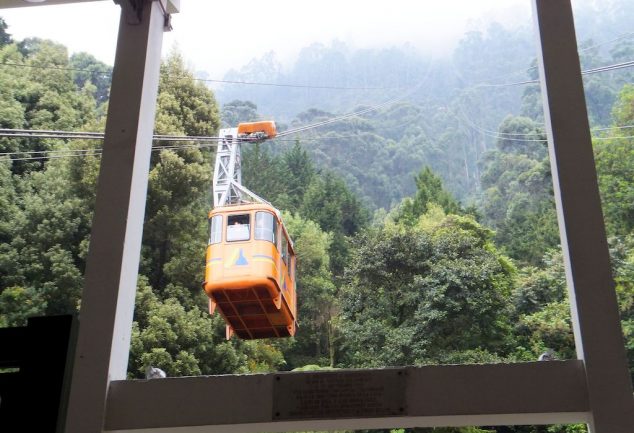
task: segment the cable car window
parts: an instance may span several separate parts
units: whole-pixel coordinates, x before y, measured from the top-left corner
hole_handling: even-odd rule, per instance
[[[245,241],[250,239],[250,214],[241,214],[239,215],[229,215],[227,218],[227,228],[226,239],[228,242],[237,241]]]
[[[266,212],[257,212],[255,220],[255,240],[265,240],[273,243],[274,244],[276,243],[275,234],[276,229],[275,220],[274,216],[270,213]]]
[[[221,242],[222,238],[222,215],[216,215],[211,218],[210,229],[210,237],[209,244],[216,244]]]
[[[282,248],[281,252],[283,261],[288,265],[288,242],[285,234],[282,231],[282,237],[281,235],[282,241]]]
[[[289,272],[290,278],[294,280],[295,278],[295,256],[291,257],[291,263],[289,267]]]

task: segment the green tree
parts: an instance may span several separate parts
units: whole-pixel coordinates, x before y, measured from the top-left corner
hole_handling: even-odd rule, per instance
[[[313,162],[305,149],[303,148],[298,140],[291,149],[285,152],[282,156],[283,163],[281,176],[284,182],[284,193],[288,198],[288,202],[285,207],[293,211],[299,211],[305,195],[306,191],[316,175],[316,170]]]
[[[96,119],[94,92],[94,86],[88,86],[78,89],[73,81],[71,73],[68,69],[69,63],[67,49],[63,46],[47,40],[34,39],[22,41],[18,44],[7,45],[0,51],[4,61],[29,66],[25,68],[4,68],[0,73],[0,82],[5,73],[10,72],[13,76],[5,82],[8,86],[4,88],[0,108],[6,116],[8,127],[19,128],[75,130]],[[7,139],[3,140],[11,151],[45,151],[66,148],[66,143],[60,139],[43,138],[38,140],[28,139]],[[16,162],[11,169],[16,173],[22,173],[34,169],[42,169],[44,162],[37,160]]]
[[[17,179],[12,175],[9,162],[4,161],[0,163],[0,327],[26,325],[26,317],[43,314],[47,306],[42,294],[31,287],[25,286],[28,282],[16,276],[20,269],[20,251],[17,244],[13,242],[14,237],[19,235],[19,231],[16,226],[23,220],[24,214],[19,205],[19,192],[16,188]]]
[[[0,327],[5,327],[26,326],[27,318],[44,315],[47,305],[41,294],[32,288],[26,287],[13,286],[4,288],[0,293]]]
[[[369,218],[365,209],[358,198],[347,187],[343,180],[332,173],[323,173],[313,179],[306,191],[300,210],[302,216],[317,223],[323,231],[332,233],[333,237],[329,252],[331,259],[331,270],[336,277],[342,275],[344,265],[347,261],[349,238],[367,225]]]
[[[11,225],[11,240],[3,245],[0,257],[4,271],[0,286],[4,288],[14,288],[12,298],[19,295],[15,288],[23,288],[19,296],[40,303],[39,312],[45,314],[65,314],[77,312],[83,281],[83,260],[89,232],[92,212],[88,202],[74,195],[74,190],[69,187],[69,160],[58,159],[49,163],[45,171],[34,172],[23,176],[13,175],[14,182],[18,184],[21,194],[20,199],[13,205],[15,213]],[[23,320],[36,310],[27,301],[24,306]]]
[[[0,17],[0,48],[5,45],[11,44],[12,40],[11,35],[7,32],[8,26],[4,20],[4,19]]]
[[[550,250],[544,255],[543,260],[539,267],[528,266],[521,268],[518,274],[518,280],[512,294],[512,300],[514,309],[517,314],[531,314],[536,312],[553,302],[562,302],[565,298],[566,285],[562,254],[560,250]]]
[[[0,69],[0,110],[2,126],[6,128],[61,129],[76,129],[95,118],[95,102],[93,94],[93,88],[89,86],[79,89],[73,83],[70,72],[63,69],[68,66],[68,58],[66,48],[50,41],[33,39],[26,50],[20,50],[20,45],[10,44],[0,48],[0,61],[13,64]],[[5,151],[16,152],[21,150],[42,151],[66,147],[65,142],[55,139],[27,139],[1,138],[0,147]],[[40,170],[44,164],[40,161],[20,161],[12,166],[13,173],[21,173],[34,168]],[[15,66],[23,64],[30,66],[26,68]]]
[[[513,315],[517,348],[514,357],[519,360],[526,361],[534,361],[544,352],[552,350],[556,359],[571,359],[575,357],[575,351],[574,340],[570,318],[570,308],[566,292],[566,281],[562,254],[560,250],[551,250],[546,253],[539,268],[529,266],[524,268],[519,272],[516,285],[512,292],[513,310]]]
[[[407,227],[390,223],[364,233],[356,240],[343,291],[341,326],[345,337],[344,348],[350,366],[375,366],[417,364],[436,362],[479,362],[496,360],[507,353],[510,324],[507,304],[513,279],[514,270],[507,260],[497,252],[491,241],[492,233],[475,222],[472,218],[453,215],[446,216],[438,206],[432,206],[415,227]]]
[[[627,353],[631,378],[634,379],[634,236],[630,235],[624,239],[615,237],[611,239],[611,252],[614,278],[616,283],[616,290],[619,302],[622,329]]]
[[[18,193],[16,190],[15,180],[10,169],[10,162],[1,160],[0,165],[0,245],[4,246],[9,243],[14,235],[14,224],[16,219],[20,219],[19,207],[17,202],[18,198]]]
[[[143,242],[143,265],[140,271],[148,277],[153,288],[164,297],[173,296],[189,309],[202,301],[200,284],[203,279],[201,262],[207,239],[206,210],[208,206],[208,195],[210,180],[210,170],[199,150],[188,150],[178,153],[171,151],[162,151],[155,166],[150,170]]]
[[[284,204],[279,202],[281,197],[283,202],[286,195],[285,184],[282,175],[282,164],[280,159],[276,157],[270,152],[268,143],[256,143],[242,147],[242,183],[248,188],[256,194],[275,205],[279,206]]]
[[[96,87],[94,95],[96,100],[99,104],[106,102],[108,98],[110,89],[111,81],[112,67],[96,59],[93,55],[83,52],[72,54],[69,60],[69,67],[73,69],[72,74],[75,85],[80,89],[84,88],[88,82]]]
[[[601,139],[595,140],[594,145],[596,166],[604,213],[608,232],[612,235],[624,236],[632,232],[634,228],[634,182],[634,140],[620,129],[615,129]],[[628,125],[634,123],[634,85],[626,85],[622,90],[613,110],[613,115],[615,126]]]
[[[539,355],[551,349],[556,359],[575,359],[575,353],[574,338],[570,318],[570,306],[567,300],[557,301],[547,304],[541,309],[531,314],[520,316],[519,320],[516,325],[520,343],[524,350],[528,349],[528,358],[525,352],[522,360],[534,361],[538,359]]]
[[[225,341],[221,318],[217,315],[213,317],[197,308],[187,309],[176,299],[169,297],[162,300],[148,284],[146,278],[140,278],[137,290],[135,317],[132,332],[132,339],[128,372],[133,377],[143,377],[148,366],[161,368],[170,376],[231,373],[248,371],[246,355],[237,350],[235,344]]]
[[[149,283],[162,298],[175,297],[187,308],[204,308],[204,297],[199,285],[203,279],[201,262],[207,237],[206,212],[209,206],[209,194],[211,179],[211,159],[198,149],[184,148],[180,150],[164,150],[154,156],[149,177],[141,272],[149,278]],[[194,80],[192,73],[185,68],[183,58],[176,52],[172,52],[161,65],[155,131],[162,134],[213,135],[219,126],[219,115],[213,93],[201,83]]]
[[[481,179],[483,192],[481,209],[485,222],[496,230],[495,240],[507,254],[521,263],[538,265],[546,251],[558,245],[559,239],[549,161],[545,141],[545,136],[540,126],[528,118],[508,116],[501,124],[499,130],[500,137],[496,144],[496,149],[485,154]]]
[[[338,311],[336,299],[336,291],[329,268],[330,263],[329,250],[332,236],[321,230],[315,222],[304,219],[297,215],[284,213],[284,222],[293,240],[297,256],[297,271],[298,321],[299,327],[294,341],[285,352],[290,369],[308,364],[314,364],[334,366],[337,339],[336,316]]]
[[[332,173],[321,173],[307,188],[301,210],[302,215],[318,223],[323,230],[348,236],[355,234],[368,223],[368,217],[367,212],[358,198],[347,187],[343,180]]]
[[[259,115],[257,111],[257,107],[255,103],[248,101],[234,100],[223,105],[221,116],[223,126],[228,128],[237,127],[240,122],[251,122],[259,119]]]
[[[610,124],[610,111],[615,99],[615,89],[612,83],[605,76],[593,75],[589,75],[584,78],[584,88],[586,101],[590,123],[594,126],[602,125],[604,126]],[[603,57],[595,41],[589,39],[581,42],[579,51],[581,66],[583,70],[595,68],[604,65],[609,61]]]
[[[208,136],[216,133],[220,124],[218,105],[212,92],[201,82],[194,79],[193,73],[186,68],[182,57],[177,51],[173,51],[161,64],[155,128],[155,132],[161,134],[169,134],[173,133],[197,136]]]
[[[33,47],[26,58],[26,63],[32,68],[26,68],[26,72],[30,81],[30,85],[24,102],[27,106],[26,117],[30,127],[37,129],[52,129],[73,130],[89,119],[84,116],[94,116],[94,110],[79,110],[81,105],[80,96],[76,89],[69,67],[69,61],[67,49],[62,45],[46,40],[39,40]]]
[[[435,175],[429,167],[425,167],[415,178],[416,182],[417,190],[413,199],[409,198],[404,199],[394,216],[395,221],[401,221],[407,224],[412,225],[416,223],[419,217],[427,212],[431,204],[435,204],[441,207],[445,213],[452,214],[456,214],[461,212],[460,206],[450,193],[443,188],[442,181],[439,177]]]
[[[23,128],[25,124],[25,108],[20,101],[24,95],[24,89],[27,85],[27,79],[21,74],[16,73],[17,68],[3,67],[0,70],[0,124],[2,128]],[[3,63],[21,63],[23,59],[16,46],[13,44],[0,47],[0,60]],[[20,140],[5,138],[0,138],[0,149],[4,152],[17,151],[20,147]]]

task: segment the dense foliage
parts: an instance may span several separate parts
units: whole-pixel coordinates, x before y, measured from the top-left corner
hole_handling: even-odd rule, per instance
[[[353,256],[348,267],[347,280],[343,290],[341,323],[346,365],[369,367],[436,363],[477,362],[499,359],[507,354],[510,341],[509,300],[515,270],[507,259],[500,255],[490,241],[491,233],[469,217],[446,215],[437,205],[430,203],[428,212],[421,217],[415,227],[388,223],[383,226],[368,231],[357,239]]]
[[[129,367],[129,377],[142,377],[148,365],[162,368],[169,376],[440,363],[530,361],[549,351],[559,360],[575,357],[539,89],[535,86],[488,92],[476,85],[503,71],[528,67],[529,78],[536,75],[526,33],[492,25],[487,32],[468,32],[455,50],[453,65],[432,64],[410,49],[353,50],[337,42],[330,47],[315,45],[304,50],[291,72],[283,72],[270,53],[230,76],[235,79],[285,80],[334,85],[411,86],[422,75],[428,85],[389,106],[332,124],[292,140],[280,140],[243,146],[243,183],[281,209],[298,256],[299,329],[295,339],[226,342],[222,318],[207,314],[207,299],[201,289],[214,150],[159,142],[152,156]],[[78,312],[99,168],[100,141],[0,138],[0,249],[0,326],[22,325],[29,316]],[[39,38],[14,41],[0,18],[0,62],[26,66],[0,66],[0,127],[8,128],[78,130],[96,131],[104,128],[111,68],[84,52],[69,56],[65,47]],[[630,368],[634,375],[634,140],[628,130],[634,122],[634,89],[629,71],[592,76],[585,82],[591,122],[595,128],[595,157]],[[365,107],[389,95],[383,90],[367,100],[315,95],[303,98],[294,89],[252,91],[251,98],[225,91],[222,107],[208,88],[195,78],[176,51],[162,61],[155,130],[159,134],[214,135],[219,128],[263,118],[259,111],[276,112],[292,127],[310,124]],[[624,38],[603,51],[587,42],[582,53],[583,68],[633,58],[634,44]],[[579,426],[499,427],[498,432],[555,433],[583,431]],[[437,429],[436,433],[484,433],[489,429]],[[253,102],[268,98],[264,109]]]

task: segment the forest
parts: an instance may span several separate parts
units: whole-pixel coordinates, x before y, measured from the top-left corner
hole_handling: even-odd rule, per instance
[[[486,87],[496,82],[509,83],[537,78],[532,34],[493,23],[487,31],[466,33],[449,61],[433,61],[407,47],[358,51],[341,44],[307,46],[291,72],[282,73],[271,53],[226,76],[234,80],[300,80],[314,84],[384,86],[364,102],[349,92],[331,98],[318,92],[302,95],[288,89],[273,97],[271,87],[249,93],[225,88],[214,93],[194,74],[178,51],[170,52],[161,65],[155,134],[213,136],[221,126],[235,126],[239,122],[274,118],[281,130],[309,124],[359,110],[394,97],[388,87],[411,88],[391,105],[288,139],[243,146],[243,183],[281,210],[297,252],[298,328],[295,338],[272,340],[226,340],[222,317],[208,314],[206,294],[201,290],[207,241],[214,147],[156,141],[152,155],[128,374],[130,378],[143,378],[147,366],[159,367],[172,376],[413,365],[536,361],[544,352],[556,359],[574,359],[575,352],[538,84]],[[0,137],[0,327],[22,326],[30,316],[78,313],[100,161],[101,140]],[[104,131],[112,68],[87,53],[72,53],[54,41],[32,38],[13,40],[9,24],[0,19],[0,128],[77,131]],[[597,171],[630,371],[634,379],[634,135],[634,74],[631,68],[584,76]],[[582,70],[634,60],[634,36],[611,42],[580,40]],[[432,429],[438,433],[584,433],[583,425]],[[613,19],[634,19],[634,8],[617,1],[610,3],[625,9]],[[582,25],[609,26],[615,22],[586,23]]]

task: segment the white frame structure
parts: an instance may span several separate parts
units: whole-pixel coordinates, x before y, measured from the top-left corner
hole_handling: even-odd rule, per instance
[[[242,140],[238,136],[238,127],[230,128],[220,129],[218,142],[216,149],[216,155],[212,183],[214,208],[216,207],[232,205],[244,203],[270,203],[259,196],[242,185],[242,179],[241,164],[242,160],[241,153],[241,144]]]
[[[121,5],[120,23],[97,190],[80,312],[80,323],[66,419],[66,432],[101,432],[108,389],[111,381],[126,379],[145,208],[159,77],[163,33],[166,22],[166,3],[162,0],[155,1],[117,0]]]
[[[181,378],[125,381],[140,247],[165,8],[164,0],[120,0],[123,6],[107,125],[81,310],[81,321],[65,432],[70,433],[130,432],[243,432],[436,426],[587,423],[593,433],[632,433],[634,429],[634,405],[610,267],[579,64],[570,0],[532,0],[539,43],[539,63],[554,184],[578,360],[516,364],[409,367],[393,370],[405,377],[399,384],[402,401],[401,414],[387,417],[340,417],[325,413],[317,419],[297,417],[278,421],[274,412],[276,383],[292,377],[319,378],[332,372],[318,372]],[[369,378],[385,376],[386,369],[362,370]],[[357,370],[338,371],[344,381],[359,374]],[[7,0],[6,8],[18,5],[19,0]]]

